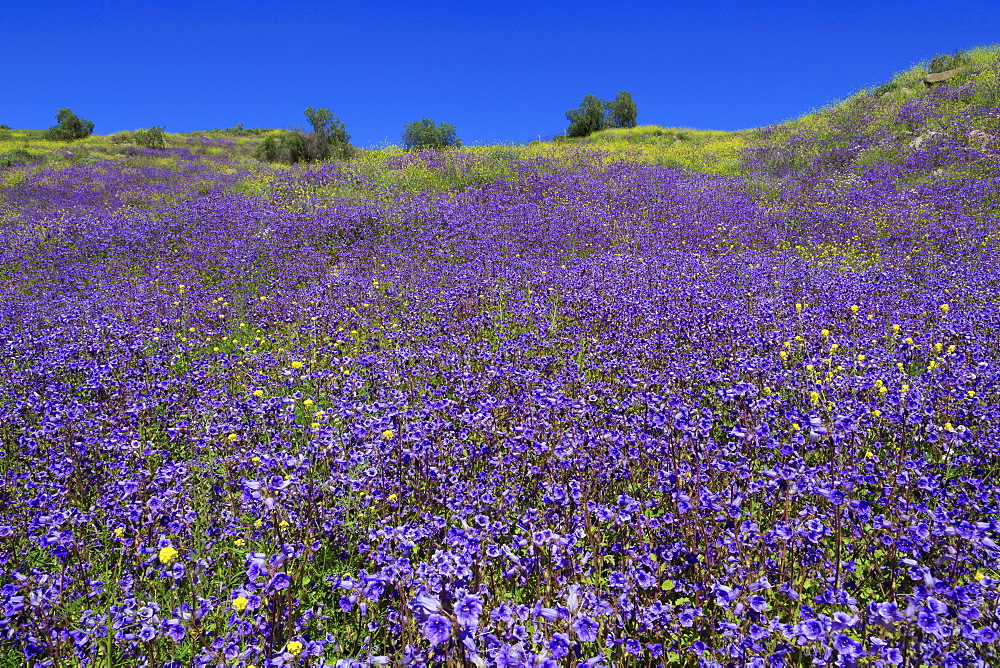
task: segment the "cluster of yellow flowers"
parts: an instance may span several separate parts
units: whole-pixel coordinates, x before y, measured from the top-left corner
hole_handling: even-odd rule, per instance
[[[169,546],[160,549],[158,553],[158,559],[163,564],[169,564],[177,558],[179,552],[174,548]]]

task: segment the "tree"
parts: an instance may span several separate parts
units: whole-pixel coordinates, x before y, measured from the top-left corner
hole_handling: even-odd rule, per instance
[[[304,113],[313,131],[310,135],[305,136],[306,153],[310,160],[323,160],[333,157],[348,157],[344,154],[349,152],[349,145],[350,135],[347,134],[345,124],[327,108],[318,108],[308,107]]]
[[[444,122],[438,123],[425,118],[420,121],[415,121],[404,126],[402,137],[405,149],[410,150],[430,148],[439,150],[451,147],[459,147],[463,144],[456,134],[456,129],[452,124]]]
[[[585,137],[594,132],[604,129],[605,125],[604,106],[603,102],[595,96],[588,94],[583,99],[581,105],[578,109],[569,111],[565,114],[570,123],[566,133],[570,137]]]
[[[56,118],[58,125],[53,126],[46,131],[44,138],[55,141],[70,141],[87,137],[92,133],[94,126],[93,122],[78,118],[70,109],[64,108],[57,113]]]
[[[163,126],[153,126],[152,128],[136,130],[133,134],[133,140],[136,145],[156,149],[165,149],[165,136]]]
[[[306,134],[296,131],[282,131],[277,134],[267,136],[262,143],[257,146],[253,155],[258,159],[265,162],[279,162],[287,164],[293,164],[310,161],[306,148]]]
[[[256,148],[254,154],[258,159],[267,162],[280,162],[290,164],[331,159],[350,159],[355,151],[349,144],[350,136],[346,131],[345,124],[327,108],[318,108],[308,107],[304,113],[312,129],[310,133],[299,130],[291,130],[268,136]]]
[[[630,93],[626,91],[620,91],[613,100],[605,104],[607,115],[606,123],[607,127],[616,128],[631,128],[636,126],[637,109]]]

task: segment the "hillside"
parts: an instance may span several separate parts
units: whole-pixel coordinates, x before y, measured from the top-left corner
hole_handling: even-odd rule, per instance
[[[921,160],[929,171],[940,169],[955,175],[984,163],[982,150],[996,150],[1000,125],[996,110],[1000,105],[1000,47],[980,47],[909,68],[881,86],[859,92],[844,100],[793,120],[766,127],[730,132],[667,128],[649,125],[625,130],[607,130],[567,143],[617,151],[626,150],[657,164],[678,165],[692,170],[727,175],[803,176],[812,173],[836,171],[862,174],[876,164],[897,164],[910,171],[919,170]]]
[[[660,165],[728,176],[800,176],[821,172],[850,172],[862,175],[875,165],[900,165],[915,178],[922,167],[931,172],[957,175],[989,162],[982,157],[997,149],[1000,122],[995,111],[1000,105],[1000,47],[978,47],[965,52],[941,56],[898,73],[886,83],[790,121],[764,127],[731,132],[699,130],[646,125],[629,129],[607,130],[561,144],[535,143],[526,147],[503,147],[503,151],[520,156],[551,155],[582,148],[599,150]],[[126,133],[91,138],[65,146],[43,140],[41,131],[0,131],[0,166],[37,160],[83,163],[121,154],[129,149]],[[219,153],[219,148],[248,155],[265,136],[279,131],[237,126],[230,129],[168,135],[169,146],[191,146],[198,154]],[[472,147],[472,153],[496,152],[496,148]]]
[[[731,134],[642,127],[574,143],[476,147],[459,151],[365,151],[355,159],[290,167],[257,161],[251,151],[261,137],[169,135],[162,150],[102,136],[60,146],[17,131],[3,148],[33,154],[0,172],[0,666],[474,666],[481,668],[600,666],[1000,666],[1000,234],[995,51],[976,51],[923,90],[921,69],[788,124]]]

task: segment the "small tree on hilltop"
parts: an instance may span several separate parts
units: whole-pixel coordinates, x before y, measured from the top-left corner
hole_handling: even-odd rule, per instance
[[[350,159],[355,152],[349,143],[350,136],[346,131],[345,124],[327,108],[318,108],[308,107],[304,113],[313,131],[309,133],[299,130],[290,130],[268,135],[256,148],[254,152],[255,157],[266,162],[280,162],[290,164],[330,159]]]
[[[630,93],[626,91],[620,91],[613,100],[605,104],[607,112],[607,126],[613,128],[631,128],[636,126],[637,110],[636,105]]]
[[[165,149],[165,136],[163,126],[153,126],[153,128],[136,130],[133,134],[133,140],[136,145],[149,148],[158,149]]]
[[[428,148],[435,149],[442,149],[462,146],[461,140],[457,136],[455,126],[447,122],[437,123],[425,118],[424,119],[407,124],[402,133],[402,138],[405,150],[411,150]]]
[[[305,151],[309,160],[323,160],[333,157],[349,157],[350,149],[349,143],[350,137],[343,122],[327,108],[317,108],[309,107],[304,113],[313,131],[304,137]]]
[[[588,94],[584,98],[579,108],[566,112],[565,117],[571,122],[565,133],[570,137],[585,137],[594,132],[604,129],[605,125],[604,103],[596,96]]]
[[[55,141],[71,141],[87,137],[92,133],[94,126],[93,122],[78,118],[70,109],[64,108],[57,113],[56,118],[58,125],[53,126],[46,131],[44,138]]]

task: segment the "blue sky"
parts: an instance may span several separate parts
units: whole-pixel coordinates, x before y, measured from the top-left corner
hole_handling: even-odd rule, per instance
[[[55,123],[54,114],[63,106],[94,122],[96,134],[161,125],[174,132],[233,126],[285,127],[304,123],[304,108],[326,106],[340,116],[357,146],[397,143],[404,124],[423,118],[453,123],[466,144],[520,141],[563,131],[566,111],[577,107],[586,93],[610,100],[621,89],[633,93],[641,124],[732,130],[780,122],[844,97],[938,53],[1000,42],[998,1],[856,0],[612,2],[546,0],[494,2],[291,1],[273,2],[214,0],[171,2],[148,0],[3,0],[0,11],[0,122],[16,128],[45,128]]]

